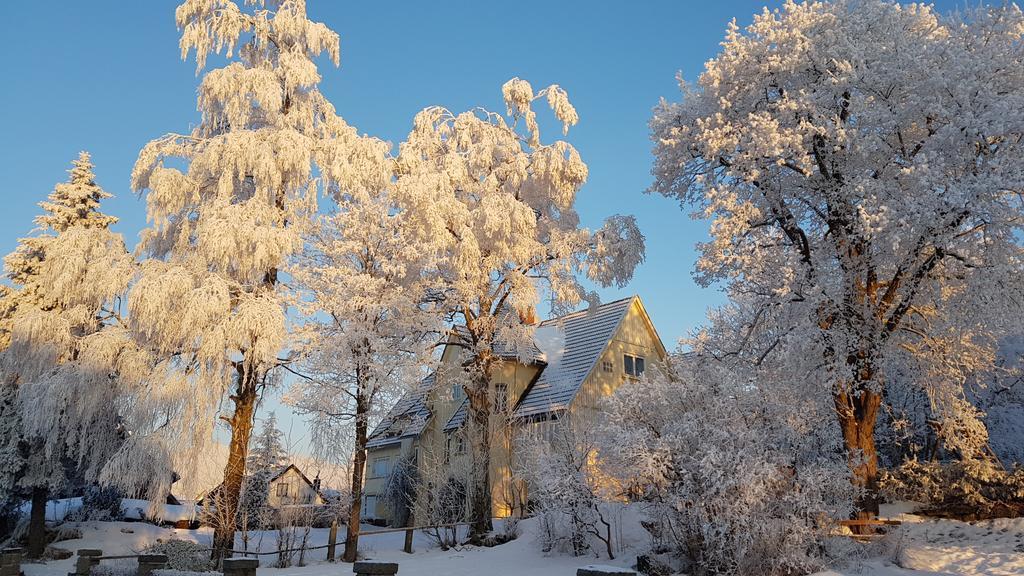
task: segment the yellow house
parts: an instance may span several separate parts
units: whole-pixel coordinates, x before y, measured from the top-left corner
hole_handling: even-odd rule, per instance
[[[536,352],[525,359],[511,353],[499,353],[503,359],[492,375],[492,427],[490,479],[492,487],[493,511],[499,518],[520,512],[525,504],[525,487],[511,478],[514,431],[529,428],[542,433],[547,424],[566,418],[584,420],[599,418],[601,401],[629,379],[637,379],[645,372],[662,366],[667,353],[638,295],[540,322],[535,331]],[[437,372],[424,379],[415,390],[401,399],[374,430],[369,438],[364,491],[363,517],[395,525],[407,522],[407,515],[394,513],[384,500],[390,483],[394,482],[395,467],[401,462],[414,462],[443,457],[445,465],[466,451],[462,433],[468,403],[460,385],[445,382],[445,370],[459,365],[463,349],[448,345],[442,354]]]

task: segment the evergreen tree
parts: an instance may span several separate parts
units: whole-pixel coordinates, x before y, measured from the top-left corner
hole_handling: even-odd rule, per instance
[[[28,555],[37,557],[43,552],[45,507],[49,495],[67,488],[72,481],[96,481],[108,459],[124,444],[123,424],[117,409],[116,369],[104,363],[119,350],[121,339],[101,332],[116,320],[115,297],[124,291],[133,272],[133,262],[120,236],[108,230],[117,219],[99,212],[99,201],[110,196],[96,184],[89,155],[83,151],[73,165],[69,181],[56,186],[45,202],[40,203],[44,213],[36,219],[36,234],[20,240],[18,248],[4,259],[5,271],[14,286],[5,293],[5,338],[10,340],[0,356],[3,389],[0,399],[0,427],[5,433],[0,449],[2,493],[32,497]]]
[[[250,475],[260,472],[269,472],[286,464],[287,455],[284,445],[284,436],[277,426],[276,415],[272,410],[264,420],[260,432],[252,438],[246,468]]]

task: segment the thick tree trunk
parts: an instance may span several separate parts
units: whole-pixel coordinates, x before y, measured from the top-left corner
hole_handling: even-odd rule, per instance
[[[470,439],[472,462],[470,494],[470,523],[469,540],[478,545],[492,528],[492,504],[490,480],[490,447],[491,443],[489,378],[488,371],[484,370],[481,375],[473,382],[471,390],[467,390],[469,409]]]
[[[345,546],[342,561],[347,562],[355,562],[357,557],[360,523],[363,480],[366,460],[367,427],[368,407],[361,394],[357,400],[355,447],[351,483],[350,510],[346,533]]]
[[[232,398],[235,405],[234,413],[229,420],[231,431],[228,460],[224,472],[224,478],[216,504],[218,508],[217,515],[218,521],[215,527],[211,557],[218,562],[224,558],[230,558],[233,547],[237,513],[240,495],[245,475],[245,466],[253,425],[253,420],[258,396],[257,375],[239,368],[236,393]]]
[[[48,488],[45,486],[36,486],[32,492],[30,518],[28,536],[27,558],[41,558],[44,552],[46,544],[45,521],[45,516],[48,497]]]
[[[854,484],[864,492],[858,504],[859,512],[858,517],[870,517],[878,514],[879,502],[877,492],[878,470],[878,457],[874,435],[874,430],[881,401],[881,394],[862,388],[856,393],[844,392],[837,394],[834,399]]]

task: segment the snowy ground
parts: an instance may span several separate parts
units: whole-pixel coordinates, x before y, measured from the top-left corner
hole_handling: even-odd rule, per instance
[[[539,576],[573,575],[578,567],[596,563],[623,566],[635,562],[635,554],[624,554],[619,561],[612,561],[562,556],[545,556],[539,552],[533,533],[533,522],[527,520],[521,524],[524,533],[517,540],[494,548],[462,547],[445,551],[438,549],[425,534],[417,532],[414,537],[414,554],[403,553],[404,533],[364,534],[360,541],[360,554],[367,559],[396,562],[400,564],[400,576],[477,575],[483,572],[490,576],[535,574]],[[83,548],[99,548],[107,555],[135,554],[157,539],[185,539],[208,545],[213,532],[208,528],[193,530],[166,528],[138,522],[84,522],[72,524],[82,531],[82,538],[57,542],[54,546],[74,551]],[[259,574],[269,576],[348,574],[349,570],[325,562],[326,549],[308,552],[307,566],[278,569],[272,567],[277,558],[273,555],[261,556]],[[74,558],[42,564],[24,564],[25,576],[64,575],[73,570]],[[275,530],[254,534],[249,549],[275,550],[277,543]],[[310,547],[327,544],[328,529],[312,529],[310,535]],[[372,531],[380,528],[364,525],[363,530]],[[241,539],[236,539],[236,549],[242,549]],[[340,556],[343,547],[339,544],[337,552]]]
[[[1024,519],[987,521],[971,524],[952,521],[938,521],[904,515],[905,524],[894,532],[887,547],[891,551],[890,558],[877,558],[836,570],[823,572],[816,576],[926,576],[960,574],[987,576],[1024,575]],[[518,575],[555,576],[573,575],[578,567],[595,563],[625,566],[635,563],[635,551],[626,549],[617,561],[554,555],[546,556],[539,551],[535,537],[536,523],[528,519],[520,524],[521,536],[515,541],[493,548],[466,547],[445,551],[436,548],[424,534],[416,533],[414,541],[415,554],[401,552],[404,534],[400,532],[364,536],[361,541],[361,554],[370,559],[399,562],[401,576],[479,576],[509,576]],[[98,548],[110,555],[136,553],[157,539],[179,538],[209,544],[211,537],[210,529],[184,530],[159,527],[139,522],[86,522],[75,525],[82,531],[82,538],[60,542],[56,546],[74,551],[80,548]],[[260,576],[333,576],[350,573],[346,567],[325,563],[326,549],[309,552],[307,567],[273,568],[275,556],[261,556]],[[25,564],[26,576],[64,575],[72,570],[74,558],[42,564]],[[277,549],[276,532],[270,531],[255,536],[249,546],[267,550]],[[326,544],[327,529],[313,529],[310,535],[310,546]],[[363,530],[376,530],[371,525]]]

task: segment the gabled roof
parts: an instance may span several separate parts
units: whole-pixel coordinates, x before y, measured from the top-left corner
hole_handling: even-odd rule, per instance
[[[431,373],[420,382],[415,390],[407,393],[396,403],[381,422],[374,429],[368,439],[367,448],[375,448],[400,442],[402,438],[410,436],[418,436],[422,431],[429,417],[429,412],[426,405],[427,396],[434,384],[435,374]]]
[[[538,326],[538,337],[541,330],[547,328],[560,331],[564,338],[560,357],[550,356],[538,379],[528,388],[514,409],[513,417],[524,418],[561,411],[568,408],[580,387],[589,375],[623,320],[636,296],[602,304],[596,307],[541,322]],[[468,400],[463,402],[443,429],[449,431],[461,427],[464,423],[468,407]]]

